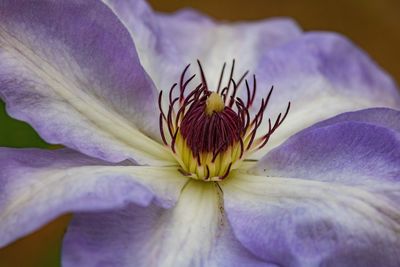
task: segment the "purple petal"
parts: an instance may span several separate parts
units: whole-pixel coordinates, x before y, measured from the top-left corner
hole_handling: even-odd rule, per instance
[[[177,199],[181,189],[187,180],[178,174],[175,168],[156,168],[124,165],[114,166],[100,160],[91,158],[70,150],[65,149],[52,151],[33,149],[14,149],[0,148],[0,247],[35,230],[56,217],[68,212],[89,211],[98,211],[115,208],[119,208],[129,203],[135,203],[142,206],[149,205],[153,200],[158,206],[169,207],[173,206]]]
[[[123,25],[108,7],[98,1],[50,1],[46,0],[38,2],[4,0],[0,5],[0,95],[7,104],[7,110],[11,116],[30,123],[47,142],[65,145],[92,156],[114,162],[131,159],[141,162],[156,161],[160,158],[170,159],[168,153],[155,141],[148,137],[159,138],[158,121],[154,115],[157,111],[157,93],[152,82],[140,64],[132,39]]]
[[[219,237],[217,245],[213,248],[214,252],[214,257],[211,262],[215,264],[206,265],[209,266],[234,267],[240,267],[244,266],[249,267],[280,267],[272,262],[267,262],[261,259],[248,251],[237,239],[232,231],[228,221],[225,220],[224,225],[224,229]]]
[[[260,97],[265,96],[272,85],[275,89],[266,112],[273,120],[279,113],[284,111],[288,102],[291,101],[291,109],[287,119],[270,140],[265,150],[261,151],[253,157],[259,159],[268,150],[279,145],[293,134],[317,122],[344,112],[373,107],[385,107],[400,108],[400,95],[394,80],[371,60],[366,54],[345,38],[337,34],[318,32],[305,34],[301,37],[260,55],[260,60],[257,68]],[[260,102],[261,98],[257,98],[256,103]]]
[[[400,97],[393,79],[385,72],[366,54],[345,37],[335,33],[323,32],[309,32],[292,41],[286,43],[272,50],[261,53],[258,64],[257,71],[263,74],[259,77],[266,86],[259,89],[269,91],[268,85],[274,85],[279,98],[281,94],[286,93],[286,98],[293,96],[309,101],[315,99],[315,93],[322,92],[329,92],[339,94],[346,97],[363,97],[357,101],[365,99],[373,100],[377,103],[400,106]]]
[[[139,55],[143,65],[154,81],[159,90],[168,90],[173,83],[177,82],[182,71],[187,63],[193,63],[199,58],[205,68],[206,77],[213,91],[217,85],[221,69],[224,62],[230,63],[233,59],[237,59],[236,76],[240,76],[247,70],[255,71],[253,69],[259,62],[260,51],[267,51],[301,35],[301,31],[293,20],[283,18],[266,20],[257,22],[243,22],[230,24],[221,22],[217,22],[203,15],[191,10],[183,10],[171,15],[167,14],[154,13],[146,2],[139,0],[135,1],[125,0],[120,1],[108,0],[107,3],[127,26],[137,46]]]
[[[356,112],[345,113],[317,124],[295,135],[282,145],[269,153],[258,162],[255,173],[277,177],[286,177],[308,179],[313,179],[330,182],[337,182],[346,184],[359,185],[374,181],[380,183],[384,181],[400,181],[400,112],[395,110],[380,108],[382,109],[369,109]]]
[[[270,152],[252,169],[245,173],[238,172],[231,177],[223,187],[227,215],[236,236],[245,247],[262,259],[272,261],[282,265],[301,266],[399,266],[400,256],[396,251],[400,248],[400,211],[398,207],[400,202],[400,139],[399,124],[400,112],[388,109],[372,109],[343,114],[309,128],[292,137],[282,145]]]
[[[343,113],[327,120],[318,123],[314,125],[310,128],[317,128],[331,125],[342,122],[350,122],[348,121],[356,122],[360,122],[377,126],[388,128],[395,131],[400,132],[400,113],[398,110],[394,110],[386,108],[372,108],[368,109],[352,112]]]
[[[392,201],[384,195],[384,191],[372,193],[362,187],[346,186],[339,184],[300,179],[254,176],[243,173],[237,173],[223,187],[226,213],[235,235],[245,248],[265,261],[273,262],[280,266],[359,266],[368,267],[383,266],[394,267],[400,265],[400,257],[397,252],[400,245],[400,212],[398,208],[398,203]],[[385,190],[400,191],[399,185],[387,185]]]
[[[235,240],[221,216],[218,195],[214,184],[209,183],[189,182],[183,191],[176,207],[172,209],[167,210],[153,206],[143,208],[133,205],[126,208],[110,212],[96,213],[82,213],[76,214],[66,234],[63,246],[63,266],[116,266],[120,267],[127,266],[245,266],[270,266],[258,260],[250,254]]]

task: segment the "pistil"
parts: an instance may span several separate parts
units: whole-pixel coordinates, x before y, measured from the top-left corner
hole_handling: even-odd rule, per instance
[[[208,116],[214,115],[212,114],[214,113],[218,113],[223,111],[225,107],[225,106],[224,102],[222,98],[218,93],[214,92],[212,92],[208,97],[206,101],[205,111]]]

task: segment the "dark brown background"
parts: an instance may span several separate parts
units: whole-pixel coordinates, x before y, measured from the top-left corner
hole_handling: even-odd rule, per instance
[[[364,49],[384,68],[400,82],[400,66],[398,62],[400,54],[400,1],[394,0],[339,0],[335,1],[313,0],[293,1],[283,0],[249,0],[245,1],[233,0],[170,0],[162,1],[150,0],[151,4],[158,10],[171,12],[183,7],[192,7],[218,19],[229,20],[254,20],[276,16],[286,16],[293,17],[306,30],[327,30],[340,32],[347,36]],[[5,249],[0,250],[0,266],[5,267],[24,266],[59,266],[60,244],[62,235],[70,216],[64,216],[28,237],[16,242]],[[9,133],[0,133],[0,143],[4,146],[31,146],[46,147],[45,143],[41,141],[27,125],[12,120],[5,115],[3,106],[0,115],[2,128],[6,124]]]

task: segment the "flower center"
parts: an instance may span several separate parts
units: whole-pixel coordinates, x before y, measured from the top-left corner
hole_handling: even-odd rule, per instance
[[[221,85],[226,64],[223,65],[217,89],[213,92],[209,90],[201,64],[198,62],[202,81],[190,92],[186,94],[186,88],[193,79],[195,74],[185,81],[185,75],[190,65],[183,70],[179,85],[179,93],[175,98],[177,84],[173,85],[169,93],[169,103],[168,112],[164,113],[162,106],[162,91],[159,96],[160,118],[160,131],[164,144],[170,147],[174,156],[179,163],[181,173],[192,178],[207,181],[221,181],[227,177],[231,170],[238,168],[247,155],[265,146],[273,132],[283,123],[290,109],[290,101],[283,117],[280,113],[273,124],[268,119],[268,132],[261,134],[256,134],[263,121],[263,116],[272,92],[272,87],[265,99],[262,99],[260,107],[252,117],[249,109],[253,103],[256,91],[256,81],[254,75],[252,91],[246,78],[247,72],[236,82],[233,78],[235,60],[233,61],[228,83],[221,91]],[[244,79],[248,96],[245,102],[236,95],[239,87]]]

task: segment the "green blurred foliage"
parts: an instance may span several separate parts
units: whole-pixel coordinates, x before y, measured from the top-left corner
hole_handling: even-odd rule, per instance
[[[44,142],[39,136],[32,128],[31,126],[23,122],[10,118],[7,114],[5,108],[5,104],[0,100],[0,146],[13,147],[34,147],[47,148],[50,146]]]

